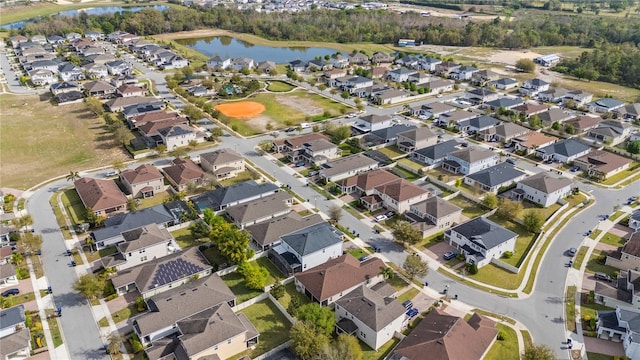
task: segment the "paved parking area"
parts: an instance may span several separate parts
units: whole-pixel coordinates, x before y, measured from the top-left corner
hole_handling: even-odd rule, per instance
[[[443,241],[434,245],[423,251],[427,255],[443,263],[446,262],[443,258],[444,254],[449,251],[456,251],[455,247],[454,247]]]
[[[615,342],[603,339],[587,337],[585,337],[584,340],[587,351],[590,352],[612,356],[625,356],[624,350],[623,346],[621,342]]]

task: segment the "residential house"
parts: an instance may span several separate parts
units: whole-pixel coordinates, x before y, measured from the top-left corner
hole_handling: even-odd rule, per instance
[[[397,138],[398,134],[410,130],[414,130],[418,128],[414,125],[395,124],[397,126],[386,127],[388,128],[381,129],[365,134],[362,138],[362,140],[366,146],[378,148],[379,147],[384,147],[390,145],[395,145]]]
[[[92,55],[87,57],[87,60],[91,62],[95,65],[103,65],[104,67],[105,72],[108,74],[105,63],[109,62],[114,61],[118,58],[110,54],[98,54],[96,55]]]
[[[587,154],[574,160],[574,166],[580,167],[580,170],[585,171],[588,176],[600,180],[604,180],[616,174],[629,168],[632,162],[630,159],[602,150],[594,150]]]
[[[243,182],[209,191],[196,196],[191,199],[199,211],[209,208],[215,212],[221,211],[230,206],[241,204],[246,202],[275,194],[279,189],[275,184],[267,183],[259,184],[251,179]]]
[[[137,131],[143,136],[146,143],[149,147],[153,148],[163,143],[162,139],[159,132],[162,129],[181,124],[188,124],[188,119],[180,117],[173,117],[175,118],[163,119],[156,121],[149,121],[139,124],[135,123]],[[127,119],[137,118],[144,115],[156,114],[163,113],[159,109],[158,111],[145,113],[128,117]]]
[[[3,265],[8,264],[11,262],[13,255],[13,251],[11,247],[12,246],[0,246],[0,265]]]
[[[166,228],[158,226],[157,224],[150,224],[139,228],[124,231],[120,234],[125,241],[116,244],[117,252],[113,255],[101,257],[101,261],[104,268],[114,268],[119,271],[134,267],[152,260],[164,257],[180,250],[180,248],[173,237]]]
[[[121,182],[128,192],[130,194],[135,198],[142,197],[142,198],[153,197],[156,193],[161,192],[164,188],[164,177],[156,167],[150,164],[143,164],[134,169],[128,169],[121,172],[119,177]]]
[[[530,131],[522,135],[516,136],[511,139],[512,144],[514,144],[516,151],[520,151],[526,155],[540,148],[547,146],[556,142],[558,138],[546,135],[540,132],[534,131]]]
[[[376,286],[370,288],[362,285],[351,291],[335,302],[336,334],[344,333],[355,336],[376,351],[389,341],[407,325],[408,321],[405,308],[394,298],[390,297],[384,292],[390,285],[383,283],[378,283],[386,286]]]
[[[459,121],[456,125],[456,129],[469,134],[475,134],[481,131],[496,127],[501,121],[493,117],[487,115],[483,115],[466,120]]]
[[[419,62],[420,59],[416,56],[412,55],[408,55],[397,59],[393,62],[397,65],[409,68],[415,68],[418,66]]]
[[[501,78],[496,80],[488,82],[487,85],[495,88],[499,90],[509,90],[518,86],[518,81],[512,78]]]
[[[104,64],[94,63],[90,63],[83,65],[83,69],[87,77],[91,79],[103,79],[107,77],[108,76],[108,72],[107,68]]]
[[[188,146],[192,141],[196,141],[196,136],[197,134],[195,129],[187,125],[183,124],[178,124],[169,127],[157,130],[160,137],[168,150],[172,150],[181,147]]]
[[[138,116],[151,113],[162,112],[165,108],[165,104],[161,102],[154,102],[150,103],[147,103],[130,105],[123,108],[122,113],[126,120]],[[160,137],[159,140],[163,140]],[[186,125],[187,124],[181,124]]]
[[[77,180],[74,183],[75,188],[85,208],[90,209],[98,216],[103,216],[110,217],[127,211],[127,198],[120,190],[113,180],[96,179],[84,177]]]
[[[104,64],[105,65],[110,75],[115,75],[132,74],[133,72],[132,65],[124,61],[120,60],[115,60]]]
[[[598,338],[603,338],[618,342],[622,342],[624,350],[625,356],[630,359],[636,359],[640,357],[640,342],[636,336],[640,331],[640,312],[636,309],[623,308],[618,306],[614,311],[608,311],[600,310],[596,312],[597,321],[596,326]]]
[[[55,74],[59,73],[58,72],[58,69],[60,65],[58,62],[51,60],[37,60],[27,64],[26,68],[29,70],[48,70]]]
[[[587,106],[590,112],[603,113],[612,113],[624,107],[625,103],[619,100],[611,98],[604,98],[588,103]]]
[[[504,144],[510,143],[513,138],[527,134],[530,130],[524,127],[514,123],[510,122],[505,122],[503,123],[491,128],[479,131],[477,136],[485,141],[493,141],[500,142]]]
[[[62,94],[62,93],[77,92],[81,90],[80,86],[76,83],[74,82],[70,82],[65,81],[61,82],[55,83],[50,86],[50,90],[54,96],[55,95]]]
[[[289,234],[281,236],[281,242],[277,245],[271,247],[268,254],[269,258],[283,274],[292,275],[319,266],[339,257],[343,254],[342,247],[343,237],[342,233],[327,222],[323,222]]]
[[[350,54],[349,53],[348,58],[349,64],[354,65],[360,65],[358,66],[368,65],[370,62],[368,56],[359,52],[355,52]]]
[[[449,77],[452,79],[459,81],[466,81],[471,80],[473,74],[479,71],[478,69],[472,66],[461,66],[459,67],[454,69],[449,72]]]
[[[586,92],[583,90],[572,90],[568,91],[562,101],[565,106],[572,105],[578,107],[584,106],[591,102],[592,102],[593,94]]]
[[[329,70],[331,68],[331,64],[323,60],[317,59],[312,59],[314,60],[310,60],[307,64],[307,67],[308,71],[312,72]]]
[[[387,78],[392,81],[400,83],[404,82],[408,82],[409,78],[409,76],[418,73],[414,70],[412,70],[404,68],[397,68],[399,69],[390,70],[387,74]]]
[[[374,52],[371,58],[371,63],[376,64],[389,64],[393,63],[393,57],[391,57],[388,53],[380,52]]]
[[[522,86],[518,89],[519,93],[525,96],[535,97],[538,93],[543,92],[549,90],[550,83],[540,79],[536,78],[530,79],[525,81]]]
[[[568,196],[573,192],[573,181],[565,177],[559,176],[554,176],[546,171],[526,178],[518,182],[516,189],[516,192],[522,194],[523,198],[544,207],[548,207],[558,202],[559,200]]]
[[[482,87],[486,86],[489,82],[496,81],[500,80],[500,74],[497,73],[490,70],[478,70],[472,74],[471,79],[471,84]]]
[[[379,168],[379,162],[361,154],[354,154],[349,156],[329,161],[323,165],[319,171],[319,177],[327,182],[335,182],[360,173]]]
[[[271,220],[277,217],[284,216],[291,212],[291,206],[293,203],[293,196],[285,191],[279,191],[274,194],[240,204],[228,207],[224,210],[227,216],[238,228],[243,229],[248,226]]]
[[[277,71],[276,63],[272,61],[262,61],[257,64],[256,69],[262,73],[267,74],[271,74]]]
[[[391,173],[384,169],[377,169],[369,171],[337,181],[336,180],[336,185],[341,192],[347,194],[358,193],[361,195],[372,195],[374,188],[396,181],[400,179],[397,175]]]
[[[524,103],[521,97],[510,98],[512,97],[503,97],[492,101],[489,101],[484,104],[484,108],[487,108],[493,111],[497,111],[502,108],[503,109],[510,110]]]
[[[10,41],[13,48],[18,48],[18,46],[22,43],[28,42],[29,40],[28,38],[22,35],[15,35],[10,38]]]
[[[131,85],[122,85],[116,89],[116,92],[119,96],[124,97],[142,97],[146,96],[147,92],[145,88],[137,86]]]
[[[301,152],[304,148],[304,144],[312,142],[320,139],[329,140],[326,136],[320,133],[311,132],[307,134],[302,135],[288,138],[283,140],[274,140],[273,145],[273,151],[283,153],[296,152]]]
[[[452,112],[445,113],[440,115],[435,123],[439,126],[446,127],[455,127],[459,122],[469,120],[478,116],[479,114],[475,112],[467,111],[456,111]]]
[[[481,193],[489,192],[490,193],[497,194],[501,189],[505,189],[514,185],[519,181],[528,175],[521,171],[516,169],[513,165],[506,162],[503,162],[496,165],[469,175],[464,178],[464,183],[472,187],[481,190]]]
[[[85,83],[82,85],[86,94],[89,96],[91,96],[104,99],[113,96],[116,92],[116,88],[112,85],[105,81],[101,80],[92,81]]]
[[[490,263],[494,259],[500,259],[505,252],[513,252],[518,234],[511,231],[483,217],[477,217],[462,224],[456,226],[445,232],[445,241],[456,248],[461,254],[465,256],[465,261],[470,264],[475,264],[479,268]]]
[[[119,271],[111,279],[114,286],[118,294],[123,294],[138,290],[142,297],[146,299],[155,295],[185,284],[193,280],[194,277],[204,277],[212,274],[212,267],[201,253],[197,246],[159,258],[153,259],[142,264]]]
[[[425,84],[419,85],[418,88],[423,87],[429,89],[431,94],[441,94],[441,93],[453,91],[455,83],[453,80],[434,78],[434,79]]]
[[[416,128],[405,130],[397,134],[396,141],[396,145],[400,151],[407,152],[411,152],[417,149],[435,145],[438,141],[437,135],[427,127],[419,127]]]
[[[599,117],[585,115],[570,119],[564,122],[564,126],[571,126],[574,130],[576,134],[582,134],[592,129],[595,129],[598,125],[603,119]]]
[[[578,158],[587,154],[591,151],[591,147],[573,138],[562,140],[547,146],[537,149],[535,155],[545,161],[550,160],[558,161],[564,163],[569,163]]]
[[[424,70],[428,71],[432,73],[436,71],[436,67],[437,65],[442,63],[442,60],[435,58],[431,57],[427,57],[425,58],[421,58],[419,62],[419,65],[422,70]]]
[[[528,118],[534,115],[538,115],[548,110],[550,108],[544,104],[534,104],[526,103],[521,105],[520,105],[513,108],[512,111],[518,115]]]
[[[425,200],[411,205],[409,212],[405,216],[415,220],[414,227],[418,227],[424,234],[436,231],[442,231],[449,228],[462,221],[462,208],[450,203],[443,199],[436,196],[433,196]]]
[[[464,96],[466,100],[470,101],[471,103],[476,105],[485,103],[491,101],[497,100],[499,98],[499,94],[487,88],[473,88],[466,91]]]
[[[635,103],[631,104],[627,104],[622,108],[618,109],[616,112],[620,115],[626,120],[636,120],[640,119],[640,103]]]
[[[600,122],[596,128],[590,129],[587,133],[587,137],[593,139],[597,142],[605,143],[614,146],[626,141],[634,127],[629,124],[616,120],[605,120]]]
[[[557,122],[561,123],[570,119],[573,115],[570,113],[566,112],[559,108],[551,108],[546,111],[542,112],[537,115],[543,126],[550,126]]]
[[[421,72],[416,72],[413,74],[409,75],[408,80],[409,83],[414,83],[418,85],[424,84],[429,82],[432,78],[431,76]]]
[[[438,309],[434,309],[426,314],[424,318],[393,350],[387,360],[420,360],[425,358],[426,353],[429,358],[438,359],[473,360],[483,359],[496,339],[499,330],[495,328],[496,323],[488,318],[475,313],[467,320],[460,317],[446,314]]]
[[[65,41],[65,40],[62,36],[56,35],[52,35],[47,38],[47,42],[53,46],[55,46],[63,44]]]
[[[209,69],[216,70],[222,70],[226,69],[231,66],[231,59],[229,58],[224,58],[217,55],[207,61],[206,64]]]
[[[367,195],[360,198],[360,203],[370,211],[374,211],[384,207],[384,208],[395,211],[399,213],[404,213],[409,210],[410,206],[433,196],[430,192],[404,179],[399,179],[373,188],[372,195]]]
[[[458,142],[453,139],[446,141],[413,151],[409,156],[411,159],[427,165],[434,165],[439,166],[446,157],[448,153],[458,150]]]
[[[0,223],[0,247],[6,247],[11,240],[11,236],[13,233],[17,233],[18,230],[13,226]]]
[[[206,87],[202,86],[193,86],[187,89],[187,90],[189,93],[190,94],[197,97],[206,96],[209,92],[209,91]]]
[[[0,283],[3,287],[13,285],[18,285],[18,281],[15,264],[10,263],[6,263],[4,264],[0,264]]]
[[[307,62],[299,59],[295,59],[297,60],[290,61],[288,64],[289,69],[297,73],[302,73],[306,71],[307,67]]]
[[[335,68],[324,72],[322,76],[324,79],[331,80],[339,78],[345,78],[347,74],[347,70]]]
[[[352,126],[352,128],[361,133],[365,133],[382,129],[392,126],[392,117],[389,115],[383,115],[372,114],[359,117]]]
[[[338,68],[342,69],[348,67],[349,65],[349,58],[346,57],[341,54],[337,53],[339,54],[335,54],[331,55],[330,62],[334,68]]]
[[[460,173],[465,175],[469,175],[477,172],[481,170],[489,168],[497,164],[499,160],[499,155],[490,150],[473,146],[475,147],[467,147],[448,153],[442,164],[442,168],[455,174]]]
[[[136,128],[142,125],[149,123],[163,122],[167,121],[180,120],[179,122],[172,122],[165,126],[181,123],[186,124],[188,123],[188,119],[180,116],[180,114],[176,112],[168,112],[164,111],[149,112],[127,118],[127,122],[131,128]],[[157,130],[154,133],[155,136],[157,134]]]
[[[233,58],[231,61],[230,67],[231,67],[237,71],[241,71],[245,69],[249,69],[250,70],[254,68],[255,67],[255,63],[253,59],[245,57],[239,57],[237,58]]]
[[[555,88],[551,88],[545,91],[540,92],[537,97],[541,101],[556,103],[562,102],[565,97],[569,92],[569,90],[562,88],[557,87]]]
[[[461,67],[461,65],[459,64],[454,63],[446,61],[435,65],[435,73],[440,76],[445,77],[449,77],[449,75],[452,71]]]
[[[59,65],[58,69],[58,73],[62,81],[73,81],[84,80],[85,78],[84,72],[82,68],[78,66],[71,63],[64,63]]]
[[[267,250],[271,247],[280,243],[282,236],[290,234],[311,226],[324,222],[324,220],[320,214],[313,214],[302,218],[297,212],[289,212],[288,214],[274,218],[268,221],[261,222],[254,225],[249,225],[244,228],[249,232],[252,242],[256,245],[263,251]]]
[[[24,305],[20,304],[15,306],[0,310],[0,355],[3,360],[8,359],[21,359],[30,357],[30,337],[29,330],[26,326],[26,318]]]
[[[184,202],[179,201],[154,206],[129,213],[117,215],[113,217],[106,219],[103,227],[94,230],[89,234],[97,250],[103,249],[110,246],[126,241],[122,234],[124,232],[149,225],[154,224],[161,228],[172,226],[180,223],[182,215],[191,211]]]
[[[457,108],[448,104],[440,102],[435,102],[416,106],[413,107],[409,106],[413,116],[417,116],[422,119],[430,119],[437,118],[441,115],[455,111]]]
[[[65,37],[67,41],[71,42],[75,40],[81,39],[82,37],[83,36],[78,33],[73,32],[66,34]]]
[[[183,191],[189,186],[199,186],[203,184],[206,176],[204,171],[190,159],[184,158],[177,158],[172,161],[172,165],[163,168],[162,171],[167,179],[177,191]]]
[[[373,257],[361,262],[350,254],[345,254],[323,264],[294,275],[296,288],[298,292],[303,293],[313,301],[319,303],[324,306],[329,306],[353,290],[363,285],[372,286],[382,281],[382,276],[379,269],[385,267],[384,262],[378,258]]]
[[[389,104],[393,104],[404,101],[410,96],[409,92],[403,89],[386,89],[372,94],[371,93],[370,97],[373,103],[380,105]]]
[[[342,151],[337,145],[324,138],[321,138],[309,141],[302,144],[302,149],[296,151],[292,151],[287,154],[287,157],[293,162],[303,161],[309,164],[321,165],[331,160],[336,159],[341,157]]]
[[[91,30],[84,33],[85,38],[87,38],[91,39],[93,41],[104,40],[105,37],[104,34],[97,31],[93,31]]]
[[[245,171],[245,162],[242,155],[228,148],[224,148],[209,152],[200,154],[200,164],[203,169],[214,174],[217,179],[223,179],[235,177],[241,172]]]
[[[363,90],[374,85],[373,79],[368,78],[359,76],[355,76],[351,77],[347,76],[342,82],[341,87],[343,91],[348,91],[352,95],[363,97],[364,95]],[[339,78],[335,80],[340,80]]]
[[[37,86],[41,86],[53,84],[53,83],[57,82],[58,78],[55,73],[49,70],[43,69],[38,70],[32,70],[28,72],[29,78],[32,83]]]
[[[613,267],[622,270],[621,273],[630,270],[629,274],[624,275],[633,275],[633,278],[640,280],[640,274],[636,273],[640,270],[640,232],[633,232],[623,245],[614,251],[607,254],[605,265]],[[634,281],[629,281],[621,288],[627,290],[629,286],[634,284]],[[632,289],[631,294],[634,295],[636,289]],[[626,280],[632,280],[625,276]],[[637,303],[637,301],[630,303],[633,304]],[[636,290],[640,292],[640,287]],[[600,301],[599,303],[604,303],[604,301]],[[640,300],[640,294],[638,294],[639,298]]]

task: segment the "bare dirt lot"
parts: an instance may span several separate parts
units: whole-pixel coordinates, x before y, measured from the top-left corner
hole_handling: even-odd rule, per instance
[[[0,186],[21,189],[26,189],[47,179],[74,171],[106,165],[118,160],[127,160],[128,157],[120,146],[116,146],[112,136],[105,131],[101,120],[88,111],[82,103],[59,106],[54,106],[50,103],[48,94],[43,98],[36,96],[20,96],[1,94],[0,99],[0,162]]]

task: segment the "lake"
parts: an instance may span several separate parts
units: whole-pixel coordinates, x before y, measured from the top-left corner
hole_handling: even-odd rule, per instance
[[[253,59],[257,62],[264,61],[273,61],[280,64],[284,64],[297,59],[306,61],[313,60],[317,55],[322,57],[338,52],[337,50],[329,48],[307,47],[272,47],[256,45],[234,38],[226,36],[211,37],[192,39],[180,39],[175,41],[190,48],[198,51],[208,56],[212,57],[218,55],[224,58],[247,57]]]
[[[165,5],[155,5],[153,6],[140,6],[126,7],[118,6],[100,7],[68,10],[53,14],[50,16],[68,17],[75,16],[82,12],[91,15],[101,15],[127,11],[130,12],[136,12],[144,9],[151,8],[162,11],[169,7]],[[1,25],[0,28],[9,29],[21,29],[26,23],[34,22],[37,18],[30,19]]]

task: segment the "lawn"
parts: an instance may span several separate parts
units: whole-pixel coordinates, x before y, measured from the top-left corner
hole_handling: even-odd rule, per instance
[[[170,196],[168,192],[167,191],[163,191],[158,193],[154,193],[154,196],[148,198],[140,199],[140,204],[138,205],[138,209],[143,209],[152,207],[158,205],[163,204]]]
[[[53,341],[54,348],[59,346],[63,344],[63,341],[58,321],[57,317],[53,316],[55,313],[55,309],[46,309],[45,311],[47,318],[47,320]]]
[[[200,243],[194,239],[191,234],[189,227],[184,227],[186,228],[179,229],[171,232],[171,234],[176,240],[178,244],[183,250],[198,244]]]
[[[443,231],[438,233],[434,234],[424,239],[419,245],[420,246],[424,248],[428,248],[437,244],[443,241],[444,241],[444,235]]]
[[[581,315],[584,319],[585,315],[587,315],[591,318],[596,318],[596,311],[613,311],[616,309],[599,304],[594,303],[590,303],[588,304],[581,304]]]
[[[601,182],[601,184],[606,185],[613,185],[617,183],[626,179],[625,183],[629,183],[636,180],[640,177],[640,172],[638,172],[638,167],[640,164],[637,162],[632,162],[630,166],[626,169],[612,176]]]
[[[568,286],[566,290],[565,299],[565,306],[566,326],[568,331],[574,332],[576,329],[575,296],[576,292],[576,286]]]
[[[595,230],[593,230],[589,236],[589,238],[593,239],[595,240],[602,231],[603,230],[597,229]]]
[[[265,353],[270,350],[289,340],[289,333],[291,325],[286,318],[271,301],[265,300],[250,306],[240,311],[241,313],[245,314],[252,324],[260,332],[259,342],[255,349],[244,352],[236,358],[240,358],[246,355],[253,358]]]
[[[577,269],[581,269],[580,268],[589,248],[585,246],[581,246],[576,254],[574,259],[574,263],[573,267]]]
[[[269,274],[266,280],[266,285],[274,284],[278,280],[284,279],[285,277],[267,257],[263,257],[256,260],[255,262],[259,265],[268,270]]]
[[[238,183],[253,179],[253,175],[250,171],[246,170],[244,171],[239,173],[235,176],[231,178],[225,179],[220,181],[220,185],[223,187],[227,187]]]
[[[245,282],[243,277],[238,271],[222,276],[222,279],[236,296],[238,304],[251,299],[263,293],[263,291],[250,289],[245,286]]]
[[[505,336],[504,341],[496,340],[483,359],[488,360],[520,360],[520,350],[518,346],[518,341],[516,331],[512,328],[506,325],[498,323],[496,327],[499,331],[503,332]]]
[[[531,247],[536,235],[526,230],[523,225],[513,222],[505,220],[493,215],[488,219],[518,234],[518,239],[517,237],[513,255],[510,259],[502,258],[500,260],[506,263],[517,267],[519,263],[526,256],[530,247]]]
[[[376,150],[383,154],[392,159],[395,159],[407,155],[406,153],[402,152],[395,145],[389,146],[378,149]]]
[[[68,227],[66,224],[66,220],[60,207],[58,202],[57,195],[61,192],[56,192],[50,199],[50,205],[53,211],[57,221],[58,225],[62,232],[64,239],[72,239],[72,237]]]
[[[614,360],[617,359],[613,356],[602,354],[595,353],[591,352],[587,352],[587,356],[589,360]]]
[[[601,263],[601,259],[605,254],[600,250],[594,250],[591,256],[588,261],[586,268],[586,272],[591,273],[601,272],[607,274],[613,278],[615,278],[615,274],[619,273],[619,269],[613,267],[607,266],[602,262]]]
[[[466,216],[471,219],[483,215],[489,211],[481,205],[472,201],[471,201],[460,195],[452,199],[448,200],[451,203],[462,208],[462,214]]]
[[[359,341],[359,343],[363,352],[362,360],[380,360],[385,358],[395,347],[399,341],[398,339],[394,338],[389,341],[379,348],[377,352],[372,349],[362,341]]]
[[[112,137],[103,127],[102,121],[89,112],[82,103],[62,106],[52,106],[47,95],[39,96],[17,96],[2,94],[0,98],[0,116],[3,120],[0,124],[0,151],[4,163],[0,170],[0,187],[8,187],[20,189],[26,189],[50,178],[67,174],[71,171],[107,165],[117,160],[127,160],[126,156],[120,147],[116,146]]]
[[[288,83],[281,81],[269,81],[268,85],[267,90],[273,92],[288,92],[296,88],[296,87]]]
[[[358,247],[358,248],[351,249],[347,251],[347,252],[355,258],[358,259],[362,258],[361,257],[370,255],[371,254],[367,251],[363,249]]]
[[[521,211],[518,218],[522,219],[525,213],[529,211],[533,211],[539,215],[540,215],[542,219],[546,220],[554,213],[560,208],[560,205],[556,203],[548,207],[544,208],[539,207],[535,204],[531,202],[527,201],[523,201],[523,211]]]
[[[435,168],[427,171],[426,174],[443,182],[448,183],[448,182],[462,178],[464,176],[461,174],[454,174],[450,172],[446,171],[441,168]]]
[[[613,222],[623,215],[624,214],[626,214],[622,211],[615,211],[608,219],[608,220]]]
[[[109,246],[111,247],[104,248],[96,252],[96,251],[93,252],[85,251],[85,255],[87,259],[88,262],[92,262],[103,257],[108,256],[115,254],[117,250],[116,246]]]
[[[398,302],[403,303],[404,301],[411,300],[417,296],[420,292],[419,290],[413,287],[412,287],[406,291],[398,296],[397,299]]]
[[[28,292],[30,293],[18,294],[20,295],[10,296],[9,298],[11,302],[11,306],[13,306],[29,302],[35,300],[35,296],[34,292]]]
[[[627,241],[621,237],[616,235],[609,232],[603,236],[601,237],[600,242],[606,244],[618,247],[623,245]]]
[[[86,209],[83,204],[76,190],[72,188],[64,191],[61,196],[61,200],[66,212],[72,223],[74,225],[87,222],[86,213]]]
[[[517,289],[521,282],[525,272],[521,270],[520,274],[515,274],[507,271],[491,263],[484,266],[474,275],[467,274],[466,276],[477,281],[490,285],[497,286],[510,290]]]
[[[227,262],[227,260],[220,252],[217,247],[213,246],[209,247],[208,247],[203,251],[202,252],[205,257],[210,264],[215,264],[219,265]]]
[[[138,314],[136,305],[131,305],[112,313],[112,318],[115,324],[126,320]],[[99,322],[100,327],[108,327],[108,321],[104,316]]]
[[[406,286],[410,285],[400,277],[398,276],[394,276],[390,278],[383,280],[393,287],[398,291],[403,290]]]
[[[284,296],[277,300],[285,309],[289,309],[288,308],[292,298],[298,298],[299,304],[303,305],[311,302],[311,300],[296,290],[294,281],[290,283],[285,285],[285,292]]]
[[[398,163],[401,164],[405,167],[409,168],[413,170],[417,173],[424,167],[424,165],[411,160],[407,158],[403,158],[398,160]]]
[[[413,173],[398,166],[397,166],[390,169],[391,172],[405,179],[405,180],[412,181],[417,180],[420,176],[415,173]]]

